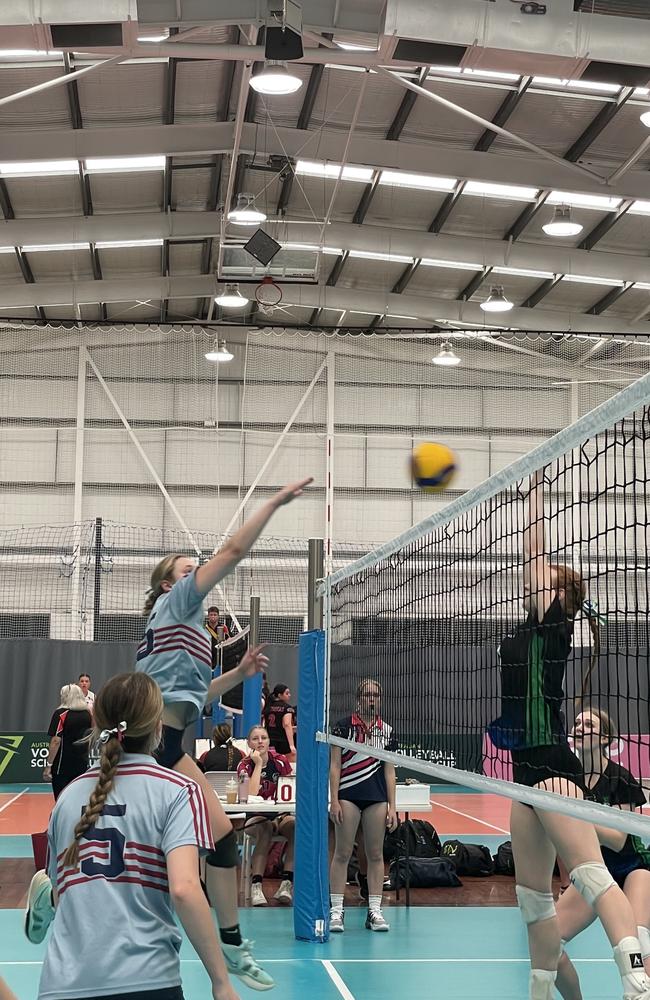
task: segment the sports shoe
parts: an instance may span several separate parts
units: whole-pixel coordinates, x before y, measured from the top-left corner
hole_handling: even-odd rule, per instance
[[[330,923],[329,927],[330,933],[344,933],[344,914],[342,910],[331,910],[330,915]]]
[[[254,942],[244,939],[239,946],[223,943],[221,945],[229,974],[239,977],[245,985],[254,990],[265,991],[273,988],[275,983],[271,976],[258,965],[251,953]]]
[[[267,906],[267,900],[264,894],[262,886],[260,883],[253,883],[251,887],[251,906]]]
[[[280,884],[279,888],[274,895],[274,897],[280,904],[289,906],[292,905],[293,899],[292,888],[292,882],[288,879],[283,879]]]
[[[365,924],[366,929],[379,932],[386,932],[390,930],[390,925],[385,919],[381,910],[369,910],[367,916]]]
[[[368,883],[366,875],[359,871],[356,875],[356,880],[359,890],[359,897],[367,902],[369,893],[368,890]]]
[[[44,940],[49,926],[55,916],[55,909],[52,902],[52,886],[49,878],[45,870],[39,870],[33,877],[30,884],[25,912],[24,925],[25,934],[31,943],[38,944]]]

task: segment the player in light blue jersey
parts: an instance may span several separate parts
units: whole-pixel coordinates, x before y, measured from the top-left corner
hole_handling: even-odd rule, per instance
[[[203,600],[216,584],[227,576],[248,553],[276,510],[301,495],[311,478],[287,486],[266,502],[208,562],[197,568],[195,561],[181,555],[169,555],[153,571],[145,611],[148,616],[145,638],[138,651],[136,669],[150,675],[160,687],[164,702],[162,743],[156,758],[162,765],[194,779],[203,789],[208,804],[214,847],[206,858],[206,886],[209,899],[217,914],[222,944],[229,971],[254,989],[265,990],[274,987],[273,979],[253,960],[249,942],[242,940],[239,924],[237,874],[238,854],[236,838],[231,823],[205,777],[196,764],[182,749],[182,736],[186,727],[200,717],[203,707],[246,678],[264,670],[268,662],[259,646],[248,651],[237,668],[218,678],[212,679],[211,642],[204,628]]]
[[[161,739],[163,702],[158,686],[144,673],[116,675],[102,688],[95,702],[95,722],[102,749],[100,764],[71,782],[57,800],[48,828],[48,874],[39,871],[31,883],[25,927],[31,941],[43,940],[50,922],[55,918],[41,974],[38,1000],[183,1000],[179,955],[181,936],[173,916],[175,910],[210,979],[213,1000],[236,1000],[209,908],[199,879],[199,854],[213,847],[207,807],[202,791],[194,781],[158,765],[151,752]]]

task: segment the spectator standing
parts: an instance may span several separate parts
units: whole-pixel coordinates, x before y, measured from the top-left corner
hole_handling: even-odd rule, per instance
[[[295,755],[295,708],[290,704],[291,692],[288,686],[284,684],[277,684],[266,703],[264,711],[264,724],[269,736],[270,744],[277,754],[288,755]]]
[[[62,686],[60,694],[61,703],[52,716],[48,730],[50,741],[47,762],[42,775],[45,781],[51,782],[55,800],[72,780],[85,772],[88,767],[89,744],[85,739],[92,725],[92,718],[82,691],[78,685],[70,684]]]

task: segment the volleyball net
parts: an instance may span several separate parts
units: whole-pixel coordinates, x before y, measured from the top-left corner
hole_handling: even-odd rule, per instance
[[[330,575],[323,585],[327,638],[326,741],[352,750],[354,745],[334,734],[337,721],[356,711],[358,686],[368,678],[381,684],[380,714],[393,728],[400,746],[396,753],[368,746],[369,753],[432,778],[449,780],[650,837],[650,818],[563,797],[513,783],[511,750],[562,741],[558,726],[570,735],[576,713],[595,707],[608,712],[619,734],[608,749],[612,758],[650,785],[649,691],[650,377],[646,375],[539,446],[394,539]],[[521,632],[526,574],[524,535],[532,517],[531,531],[544,535],[547,562],[580,574],[587,591],[575,608],[572,643],[566,666],[563,695],[553,706],[553,691],[548,689],[548,660],[560,656],[545,645],[545,625],[529,634],[523,682],[500,662],[500,651]],[[534,510],[530,490],[543,499],[543,509]],[[556,725],[547,717],[550,702]]]

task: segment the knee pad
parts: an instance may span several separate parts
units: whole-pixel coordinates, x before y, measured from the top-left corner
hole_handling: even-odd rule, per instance
[[[516,894],[522,918],[527,925],[550,919],[556,916],[555,904],[551,893],[544,893],[516,884]]]
[[[555,984],[557,976],[556,972],[544,970],[532,969],[529,978],[529,995],[532,1000],[553,1000],[555,993]]]
[[[609,889],[616,884],[611,875],[603,863],[587,862],[576,867],[570,873],[570,881],[592,908],[599,898]]]
[[[239,855],[235,831],[231,830],[219,840],[215,842],[214,849],[206,855],[206,863],[212,867],[221,868],[233,868],[237,866],[239,862]]]
[[[638,936],[641,947],[641,951],[644,961],[650,959],[650,929],[643,926],[638,926],[637,929]]]

